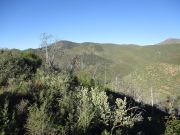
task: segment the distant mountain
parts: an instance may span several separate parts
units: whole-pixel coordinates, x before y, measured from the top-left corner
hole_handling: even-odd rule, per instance
[[[180,44],[180,39],[174,38],[169,38],[159,43],[160,45],[171,44]]]

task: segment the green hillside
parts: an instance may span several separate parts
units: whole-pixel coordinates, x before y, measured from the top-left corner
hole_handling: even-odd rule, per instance
[[[139,46],[135,45],[122,45],[108,44],[86,43],[79,43],[67,42],[64,41],[59,43],[59,46],[64,46],[60,48],[57,49],[63,49],[64,53],[64,55],[63,60],[59,60],[58,54],[57,52],[56,62],[59,63],[63,62],[67,64],[68,60],[72,58],[76,55],[80,57],[82,57],[85,67],[87,68],[86,64],[89,65],[97,65],[101,63],[107,64],[110,68],[116,72],[120,72],[123,76],[129,74],[133,70],[138,67],[147,64],[155,63],[159,63],[180,64],[180,44],[162,45]],[[118,71],[116,71],[117,69],[118,67]]]
[[[128,93],[126,88],[122,88],[117,82],[117,80],[119,84],[122,80],[127,85],[133,85],[133,89],[137,92],[140,88],[144,96],[143,101],[149,103],[147,99],[149,90],[152,85],[155,93],[156,93],[154,97],[158,99],[157,104],[166,101],[168,97],[177,99],[180,95],[180,87],[179,83],[180,77],[179,67],[180,63],[180,44],[161,44],[144,46],[132,45],[105,44],[93,43],[89,42],[81,43],[77,43],[66,41],[60,41],[54,47],[57,51],[55,59],[56,64],[63,68],[68,68],[73,58],[77,58],[76,72],[77,76],[81,78],[86,76],[86,78],[93,78],[97,82],[102,83],[109,88],[120,92],[124,92]],[[176,75],[167,74],[164,70],[167,68],[171,68],[168,70],[176,70]],[[43,49],[36,51],[43,56]],[[156,84],[152,84],[148,79],[150,79],[156,82]],[[63,57],[61,54],[62,50],[64,52]],[[147,73],[151,71],[151,74]],[[140,77],[143,80],[139,80]],[[158,97],[163,97],[159,98]]]
[[[136,69],[136,70],[125,77],[124,76],[124,80],[129,81],[131,81],[132,84],[135,89],[139,94],[139,98],[143,100],[145,102],[149,104],[151,103],[151,88],[153,92],[154,102],[155,104],[160,105],[164,107],[169,107],[169,104],[167,104],[167,100],[169,99],[174,100],[174,107],[178,107],[180,103],[180,65],[170,64],[164,63],[160,63],[158,64],[153,64],[146,66],[142,68]]]

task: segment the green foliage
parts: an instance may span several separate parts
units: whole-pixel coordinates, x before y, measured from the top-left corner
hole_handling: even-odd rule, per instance
[[[89,131],[92,127],[92,122],[94,126],[95,125],[103,125],[107,127],[111,126],[111,131],[113,134],[114,130],[118,130],[119,128],[126,127],[126,130],[132,128],[136,122],[141,121],[142,119],[141,115],[139,113],[135,114],[130,111],[130,110],[134,108],[127,108],[127,106],[126,97],[124,100],[120,99],[117,99],[116,102],[116,106],[112,106],[112,111],[110,108],[108,100],[108,95],[107,97],[106,92],[101,90],[96,87],[97,88],[92,88],[89,90],[86,88],[81,88],[80,92],[79,90],[78,96],[80,100],[78,104],[78,122],[77,126],[81,129],[81,127],[84,131],[84,132],[88,130],[88,128],[90,128]]]
[[[91,90],[92,102],[94,107],[95,113],[96,118],[97,122],[101,122],[105,124],[106,125],[108,125],[109,120],[110,116],[110,107],[108,101],[108,95],[107,97],[106,92],[101,90],[96,87],[97,88],[92,88]]]
[[[91,86],[91,80],[90,75],[84,72],[79,72],[77,76],[78,76],[79,81],[81,82],[83,86]]]
[[[0,86],[5,86],[9,84],[9,79],[15,79],[16,81],[17,77],[19,79],[26,80],[32,77],[33,75],[36,71],[39,66],[40,68],[41,62],[40,58],[34,54],[33,53],[29,53],[25,55],[23,52],[23,54],[19,53],[11,54],[13,53],[8,53],[8,50],[7,52],[2,54],[0,57],[2,57],[2,59],[0,59],[0,75],[1,73],[0,80]]]
[[[165,135],[179,135],[180,133],[180,120],[173,118],[169,120],[168,120],[166,124],[166,128]]]
[[[16,133],[14,134],[18,133],[18,129],[19,130],[16,126],[16,121],[15,114],[14,110],[11,114],[10,111],[10,105],[8,99],[5,99],[3,108],[0,110],[0,134],[5,135],[10,131]]]
[[[29,101],[27,100],[22,99],[19,104],[16,105],[17,113],[18,114],[26,114],[27,112]]]
[[[28,132],[28,134],[34,135],[35,134],[41,134],[39,135],[48,134],[52,134],[56,131],[55,130],[52,126],[51,116],[47,113],[46,107],[47,103],[45,102],[40,106],[40,108],[36,107],[38,106],[36,105],[29,107],[29,115],[27,121],[26,127]]]
[[[106,130],[105,130],[100,134],[103,135],[111,135],[111,133]]]
[[[77,97],[78,96],[80,100],[79,99],[79,104],[77,110],[78,108],[78,115],[79,113],[78,120],[78,127],[81,131],[81,129],[85,132],[87,130],[91,123],[93,118],[94,118],[93,105],[92,107],[91,100],[92,102],[91,96],[90,96],[87,88],[83,88],[85,89],[80,89],[82,90],[78,93]]]
[[[117,132],[121,132],[123,133],[127,132],[127,131],[123,129],[121,129],[125,127],[125,129],[129,129],[134,126],[135,123],[139,121],[143,121],[142,120],[141,114],[137,113],[137,114],[132,113],[128,113],[128,110],[130,110],[133,108],[127,108],[127,106],[126,97],[124,100],[120,99],[116,99],[116,105],[117,105],[114,109],[112,117],[111,115],[112,126],[111,133],[113,133],[115,129],[116,130],[120,129],[121,130]]]
[[[10,123],[8,111],[8,106],[9,104],[7,100],[6,100],[3,108],[2,109],[1,111],[0,109],[0,134],[3,134],[1,135],[5,134],[6,129],[7,130]]]
[[[21,54],[22,57],[27,58],[38,59],[38,56],[33,53],[33,52],[29,50],[24,50],[26,51],[22,51]]]
[[[25,51],[21,52],[21,57],[23,58],[30,59],[36,62],[36,66],[39,67],[42,63],[42,61],[40,57],[31,51],[29,50],[27,51]]]
[[[178,96],[180,96],[179,90],[180,86],[180,66],[178,65],[169,64],[165,63],[154,63],[138,69],[133,72],[127,76],[125,78],[126,82],[130,82],[131,84],[131,89],[133,86],[134,92],[139,93],[139,95],[137,96],[141,97],[142,101],[143,101],[150,104],[151,100],[150,95],[149,97],[151,87],[153,91],[154,100],[154,104],[157,104],[164,103],[160,105],[163,107],[168,107],[166,108],[170,109],[169,105],[167,105],[166,101],[169,99],[166,97],[170,97],[172,99],[177,99]],[[174,102],[174,107],[177,108],[178,108],[178,102]],[[126,93],[128,94],[132,96],[133,96],[132,93]]]
[[[121,99],[116,99],[116,103],[117,107],[115,110],[114,114],[115,118],[114,119],[113,126],[118,126],[116,125],[123,126],[128,126],[132,127],[134,123],[133,119],[129,116],[128,116],[126,107],[127,101],[126,103],[126,99],[125,97],[124,101]]]

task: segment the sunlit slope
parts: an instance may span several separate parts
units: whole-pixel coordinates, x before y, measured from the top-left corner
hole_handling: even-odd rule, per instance
[[[134,89],[138,91],[139,95],[141,100],[148,102],[146,103],[151,103],[152,98],[151,95],[151,89],[153,93],[153,95],[154,103],[159,104],[163,102],[164,104],[170,97],[170,99],[179,100],[178,98],[180,98],[180,65],[170,64],[164,63],[160,63],[158,64],[154,64],[148,65],[142,68],[137,69],[125,77],[124,76],[124,80],[128,82],[131,81],[132,86],[133,84]],[[178,103],[174,103],[177,105],[178,105]]]
[[[113,78],[115,75],[120,74],[123,76],[127,75],[133,71],[135,69],[145,65],[156,63],[157,63],[180,64],[180,44],[162,45],[139,46],[135,45],[123,45],[109,44],[87,43],[79,43],[69,42],[65,41],[67,42],[60,42],[59,45],[64,46],[64,56],[60,58],[61,54],[57,54],[56,61],[58,63],[60,63],[60,65],[68,65],[70,61],[73,57],[77,56],[81,58],[80,62],[83,62],[84,68],[82,68],[88,70],[89,66],[94,67],[99,66],[101,71],[106,64],[106,68],[108,75],[109,73],[109,77]]]

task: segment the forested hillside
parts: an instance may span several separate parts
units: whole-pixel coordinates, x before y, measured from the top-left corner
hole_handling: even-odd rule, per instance
[[[152,99],[150,95],[152,90],[154,98],[154,104],[159,105],[165,109],[170,109],[172,105],[167,105],[169,101],[173,101],[173,105],[180,113],[180,108],[177,106],[180,102],[180,51],[180,44],[179,44],[173,40],[168,45],[164,40],[163,44],[151,45],[147,46],[129,45],[105,44],[93,43],[89,42],[81,43],[76,43],[68,41],[60,41],[53,44],[49,47],[49,51],[55,54],[54,63],[64,69],[68,69],[71,63],[75,62],[74,70],[76,75],[80,78],[84,78],[85,77],[87,81],[91,79],[95,80],[95,83],[100,84],[104,86],[117,92],[122,92],[135,98],[135,100],[144,102],[150,104]],[[46,51],[42,48],[34,51],[38,54],[42,56],[42,59],[45,59],[44,52]],[[139,97],[135,96],[138,95]]]
[[[64,41],[48,47],[49,56],[47,61],[45,48],[34,50],[30,49],[25,51],[2,49],[0,51],[0,134],[32,134],[45,135],[49,134],[54,135],[77,135],[75,134],[98,135],[143,134],[178,134],[180,133],[180,123],[178,113],[178,105],[173,103],[178,103],[179,98],[175,98],[172,102],[171,97],[168,97],[169,102],[165,102],[171,107],[162,108],[165,107],[154,100],[154,104],[151,104],[152,98],[148,99],[149,95],[148,89],[153,88],[154,98],[165,103],[159,96],[169,96],[178,97],[179,91],[179,67],[178,54],[179,45],[167,46],[152,46],[142,47],[133,45],[121,46],[104,44],[104,45],[88,43],[81,44]],[[165,87],[166,91],[163,90],[162,84]],[[140,98],[136,97],[139,93]],[[153,55],[160,55],[158,57]]]

